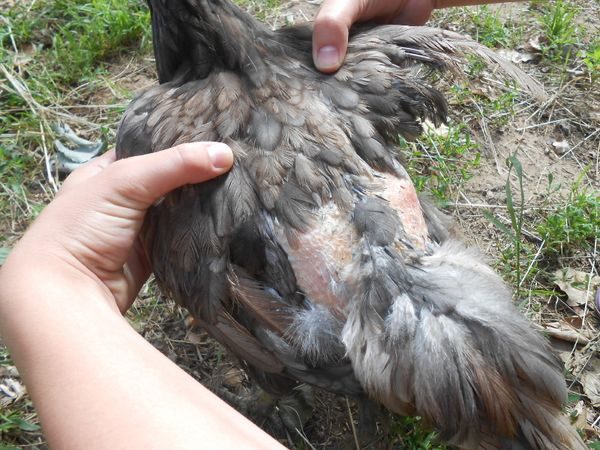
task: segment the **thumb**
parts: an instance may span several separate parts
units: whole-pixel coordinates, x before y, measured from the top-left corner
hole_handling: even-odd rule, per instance
[[[357,1],[353,2],[347,2],[347,0],[326,0],[318,12],[314,22],[313,39],[313,60],[318,70],[327,73],[335,72],[341,65],[345,57],[348,44],[348,40],[349,30],[352,24],[359,18],[362,13],[362,2]]]
[[[223,143],[209,143],[203,142],[184,144],[165,150],[149,154],[119,160],[108,167],[102,174],[108,178],[107,182],[115,187],[120,195],[130,202],[135,202],[137,207],[141,209],[147,209],[158,199],[175,189],[184,185],[199,183],[215,177],[224,173],[231,168],[233,161],[233,155],[231,149]]]

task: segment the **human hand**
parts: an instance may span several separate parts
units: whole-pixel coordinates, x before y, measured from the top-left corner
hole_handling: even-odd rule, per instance
[[[224,173],[234,161],[228,146],[212,143],[192,143],[151,154],[116,161],[113,151],[79,168],[65,182],[57,197],[49,204],[15,247],[0,270],[0,332],[35,404],[46,439],[52,448],[196,448],[199,441],[207,449],[237,448],[260,449],[282,449],[281,445],[206,389],[143,339],[119,313],[126,310],[150,272],[148,260],[137,237],[147,209],[158,199],[170,191],[185,184],[198,183]]]
[[[158,199],[170,191],[185,184],[198,183],[220,175],[230,168],[233,158],[230,150],[226,145],[217,143],[194,143],[181,145],[164,151],[117,161],[113,150],[81,167],[67,178],[56,198],[46,207],[11,253],[2,270],[12,274],[26,274],[33,271],[61,275],[67,273],[67,279],[77,281],[84,279],[93,283],[123,312],[127,310],[152,270],[138,235],[148,208]],[[18,282],[13,275],[10,282]]]
[[[372,21],[383,23],[390,23],[412,25],[423,25],[429,18],[434,8],[435,0],[325,0],[320,9],[314,21],[313,42],[313,59],[317,68],[321,71],[328,73],[333,72],[341,66],[347,50],[349,30],[352,25],[357,22]]]

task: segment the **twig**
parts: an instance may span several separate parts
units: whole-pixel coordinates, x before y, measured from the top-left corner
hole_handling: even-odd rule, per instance
[[[462,203],[456,202],[455,201],[454,206],[458,207],[462,207],[478,209],[502,209],[506,210],[506,205],[495,205],[479,203],[472,203],[470,202],[466,203]],[[461,192],[461,196],[467,200],[468,202],[468,200]]]
[[[600,133],[600,129],[597,129],[589,135],[587,136],[578,143],[572,147],[558,158],[559,160],[562,159],[571,153],[577,148],[583,144],[597,134]]]
[[[558,119],[542,123],[539,123],[524,127],[516,128],[515,131],[524,131],[545,126],[552,124],[559,123],[566,121],[570,120],[569,119],[563,118],[562,119]]]
[[[494,143],[491,137],[485,116],[481,107],[478,103],[471,99],[472,102],[478,110],[480,117],[478,121],[480,125],[485,139],[487,144],[491,151],[494,159],[496,170],[498,175],[502,175],[500,164],[498,160],[498,156],[496,148]]]
[[[348,398],[346,397],[345,399],[349,416],[350,420],[351,427],[355,445],[356,446],[356,450],[361,450],[359,441],[358,437],[354,423],[350,405]]]
[[[312,445],[308,439],[304,434],[299,431],[301,430],[296,429],[296,431],[298,434],[304,441],[312,450],[316,450],[316,448]]]
[[[46,171],[48,179],[55,193],[58,192],[59,189],[57,184],[52,173],[52,167],[49,156],[46,143],[45,135],[42,123],[39,123],[42,142],[42,146],[44,157]]]
[[[540,245],[537,251],[529,265],[526,271],[526,272],[521,279],[519,283],[519,288],[523,283],[527,277],[533,267],[543,248],[545,244],[545,240],[543,240]]]

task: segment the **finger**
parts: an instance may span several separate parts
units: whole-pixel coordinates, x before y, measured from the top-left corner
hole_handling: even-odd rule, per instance
[[[359,1],[348,2],[347,0],[327,0],[323,4],[316,16],[314,24],[313,39],[313,60],[318,70],[327,73],[335,72],[341,65],[343,61],[347,50],[349,30],[351,26],[360,16],[362,12],[363,2]]]
[[[406,25],[424,25],[428,20],[434,8],[434,0],[407,0],[403,7],[399,9],[397,14],[391,21],[390,23]]]
[[[144,210],[151,206],[154,202],[169,192],[183,185],[199,183],[215,177],[224,173],[233,165],[233,155],[230,148],[222,143],[187,143],[162,151],[145,155],[132,157],[118,161],[105,170],[101,175],[110,190],[123,197],[128,205]]]
[[[116,154],[114,149],[113,149],[91,160],[75,170],[65,180],[62,185],[61,192],[65,191],[66,189],[70,189],[81,182],[90,178],[96,175],[102,171],[116,160]]]
[[[149,257],[145,247],[139,238],[137,238],[131,250],[131,253],[124,268],[124,275],[127,280],[127,285],[128,289],[123,298],[117,298],[117,303],[120,310],[123,314],[130,308],[144,284],[147,280],[151,273],[152,269]]]

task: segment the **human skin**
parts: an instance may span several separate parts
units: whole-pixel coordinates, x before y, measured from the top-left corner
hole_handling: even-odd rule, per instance
[[[51,447],[63,449],[116,449],[239,448],[274,449],[282,446],[188,375],[141,337],[123,317],[151,270],[147,257],[137,237],[147,209],[164,194],[184,184],[201,182],[227,171],[232,163],[231,151],[225,145],[196,143],[116,162],[112,151],[75,171],[66,181],[57,196],[42,212],[15,247],[0,271],[0,332],[35,404],[45,436]]]
[[[329,73],[336,71],[342,64],[347,50],[349,30],[353,23],[370,21],[385,24],[422,25],[426,23],[434,9],[438,9],[451,7],[497,3],[504,1],[519,1],[517,0],[325,0],[318,12],[314,22],[313,43],[313,59],[316,67],[322,72]]]

